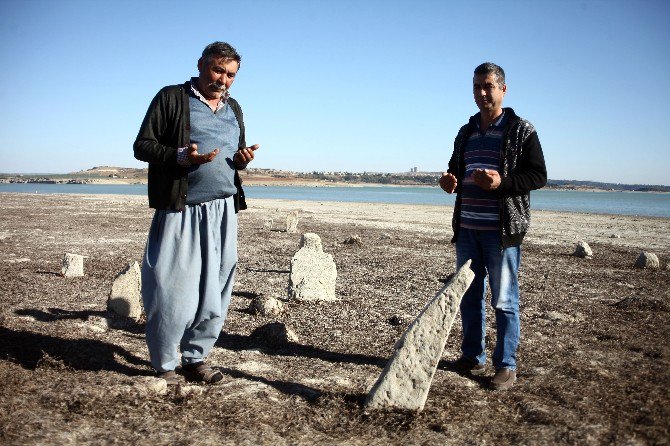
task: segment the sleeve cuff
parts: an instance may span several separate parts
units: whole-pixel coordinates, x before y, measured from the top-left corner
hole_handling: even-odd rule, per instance
[[[188,147],[182,147],[177,149],[177,163],[181,166],[187,167],[191,165],[191,164],[187,156],[188,152],[187,151]]]

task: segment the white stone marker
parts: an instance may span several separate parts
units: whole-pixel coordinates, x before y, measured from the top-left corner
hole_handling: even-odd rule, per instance
[[[293,211],[288,214],[287,219],[287,232],[290,233],[298,233],[297,228],[299,219],[299,215],[298,211]]]
[[[134,262],[121,272],[113,282],[111,291],[108,300],[108,309],[119,315],[137,320],[139,319],[143,311],[143,307],[141,293],[141,271],[138,262]]]
[[[642,251],[640,254],[634,266],[634,267],[639,268],[658,269],[660,264],[658,257],[654,253]]]
[[[335,292],[336,279],[337,275],[336,266],[331,255],[323,252],[321,240],[317,234],[311,233],[306,233],[302,235],[301,246],[292,259],[291,264],[288,289],[289,297],[301,301],[332,301],[337,300]]]
[[[395,346],[395,354],[389,361],[369,393],[365,405],[369,409],[394,408],[421,411],[424,407],[436,368],[442,356],[451,327],[459,308],[460,301],[474,278],[474,274],[470,268],[470,259],[424,308],[403,334]]]
[[[79,277],[84,276],[83,265],[83,256],[81,255],[69,253],[65,253],[63,259],[63,264],[61,274],[65,277]]]
[[[573,255],[574,256],[582,258],[591,258],[593,255],[592,249],[590,247],[587,243],[583,241],[579,241],[576,246]]]

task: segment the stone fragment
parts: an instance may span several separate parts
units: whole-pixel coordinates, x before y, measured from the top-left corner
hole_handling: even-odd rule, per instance
[[[289,329],[282,322],[273,322],[259,327],[252,332],[250,336],[251,339],[262,346],[272,347],[275,348],[284,346],[289,343],[293,343],[298,342],[298,337],[293,331]]]
[[[323,252],[321,240],[317,234],[307,233],[302,236],[301,247],[292,258],[291,263],[288,288],[289,298],[293,298],[299,301],[336,301],[335,288],[337,274],[336,267],[332,255]]]
[[[611,237],[609,238],[618,239],[622,237],[618,234],[613,234],[609,236]]]
[[[203,394],[204,390],[202,386],[194,385],[179,385],[176,390],[176,394],[181,397],[192,396],[198,396]]]
[[[380,237],[381,240],[391,240],[392,238],[392,236],[390,234],[386,233],[382,233]]]
[[[638,268],[658,269],[660,264],[657,256],[653,253],[643,251],[640,254],[634,266]]]
[[[69,253],[65,253],[63,257],[63,264],[61,274],[65,277],[79,277],[84,276],[83,265],[83,256],[81,255]]]
[[[133,386],[138,393],[143,396],[156,394],[159,395],[163,395],[167,393],[167,381],[161,378],[155,377],[143,376],[145,377],[139,377]]]
[[[294,211],[290,213],[289,213],[287,217],[287,224],[286,228],[287,233],[298,233],[297,228],[299,220],[299,216],[298,211]]]
[[[442,354],[462,297],[475,277],[470,268],[470,260],[457,271],[449,281],[423,309],[399,339],[395,346],[395,354],[389,361],[369,393],[365,404],[367,408],[378,409],[391,407],[410,410],[421,411],[425,404],[433,377]]]
[[[670,262],[668,262],[665,267],[666,270],[670,270]]]
[[[274,224],[273,218],[269,217],[266,217],[264,220],[263,227],[264,229],[271,230],[273,229],[273,222]]]
[[[363,246],[363,243],[359,235],[352,235],[347,239],[343,241],[343,244],[347,245],[351,245],[358,246],[358,247]]]
[[[582,258],[588,258],[592,257],[593,253],[590,247],[587,243],[583,241],[579,241],[576,246],[573,256],[576,256]]]
[[[141,293],[141,272],[138,262],[128,263],[127,268],[118,274],[112,285],[112,288],[109,296],[107,305],[108,309],[121,316],[128,317],[139,321],[143,311],[143,307]]]
[[[283,302],[273,297],[261,295],[254,297],[250,305],[250,310],[252,313],[260,315],[266,317],[273,317],[279,315],[283,310]]]

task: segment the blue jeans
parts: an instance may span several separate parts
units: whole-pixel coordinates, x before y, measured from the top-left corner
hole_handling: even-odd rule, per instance
[[[492,297],[491,304],[495,311],[496,325],[496,342],[493,354],[493,365],[495,369],[506,368],[516,371],[516,353],[520,338],[519,297],[518,272],[521,258],[521,246],[502,249],[499,231],[484,231],[459,228],[456,245],[457,267],[460,268],[468,259],[472,259],[471,268],[475,274],[474,280],[462,299],[460,306],[463,330],[462,353],[464,357],[474,360],[481,364],[486,364],[485,336],[486,330],[486,310],[485,306],[486,288],[486,279],[488,274]]]

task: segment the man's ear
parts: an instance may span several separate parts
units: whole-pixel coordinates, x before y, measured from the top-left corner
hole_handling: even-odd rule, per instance
[[[502,88],[503,93],[506,93],[507,89],[507,87],[505,83]]]
[[[197,66],[199,72],[202,71],[203,65],[203,61],[202,57],[198,59]]]

